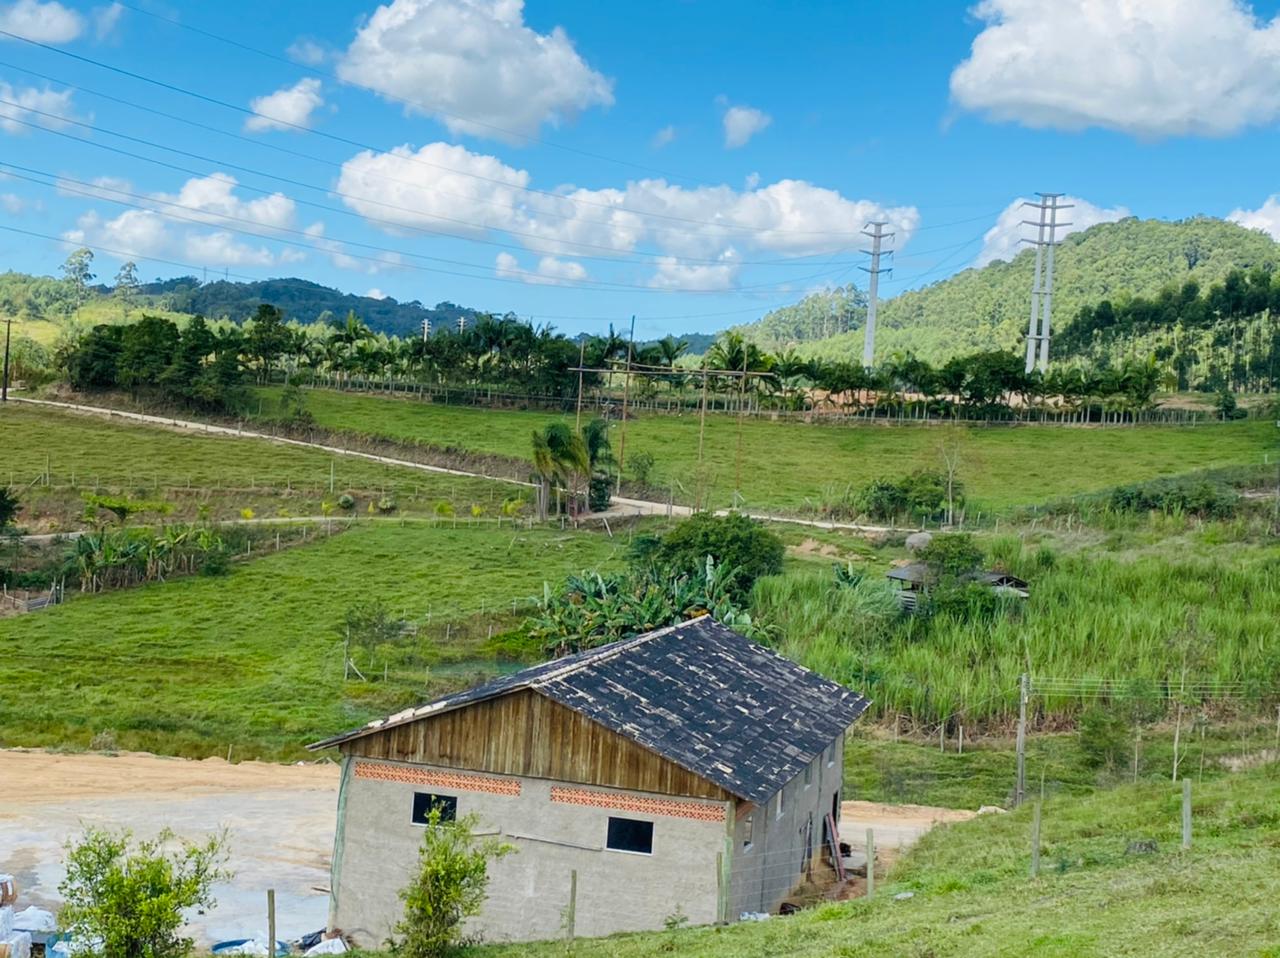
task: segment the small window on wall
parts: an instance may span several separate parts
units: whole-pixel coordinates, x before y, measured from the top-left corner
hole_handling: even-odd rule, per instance
[[[812,785],[813,771],[813,766],[812,763],[805,767],[803,775],[803,779],[804,787],[807,788]]]
[[[784,813],[784,800],[785,786],[777,792],[776,818],[781,818]]]
[[[836,747],[836,743],[832,742],[828,747],[826,751],[826,763],[828,767],[833,766],[835,761]]]
[[[456,821],[457,815],[457,797],[427,793],[415,792],[413,797],[412,816],[412,824],[427,826],[429,819],[429,815],[432,809],[438,809],[440,823]]]
[[[651,822],[611,816],[608,820],[606,847],[611,850],[641,854],[652,854],[654,823]]]

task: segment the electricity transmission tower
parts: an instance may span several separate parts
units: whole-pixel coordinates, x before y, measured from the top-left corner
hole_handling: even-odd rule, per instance
[[[1072,208],[1071,204],[1060,204],[1061,193],[1038,193],[1041,202],[1024,202],[1023,206],[1039,210],[1039,220],[1023,220],[1024,224],[1038,227],[1037,240],[1020,240],[1036,246],[1036,252],[1027,342],[1025,372],[1030,373],[1037,364],[1037,343],[1039,368],[1043,373],[1048,367],[1051,330],[1052,291],[1054,268],[1054,250],[1058,242],[1056,232],[1058,228],[1071,225],[1071,222],[1059,222],[1057,216],[1060,211]]]
[[[458,323],[458,328],[459,336],[465,332],[466,324],[466,320],[465,316],[459,316]]]
[[[431,332],[431,322],[429,317],[422,320],[422,338],[425,343],[430,338]]]
[[[880,258],[882,254],[892,255],[892,250],[882,250],[882,240],[894,238],[895,233],[884,233],[883,228],[888,224],[882,220],[867,224],[862,233],[872,239],[872,249],[862,251],[871,256],[871,267],[859,267],[870,275],[868,303],[864,343],[863,364],[866,369],[872,368],[874,357],[874,346],[879,274],[891,271],[892,267],[880,268]]]

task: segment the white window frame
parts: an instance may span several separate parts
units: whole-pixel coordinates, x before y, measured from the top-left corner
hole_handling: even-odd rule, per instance
[[[633,855],[644,857],[653,857],[653,848],[656,837],[656,823],[647,819],[629,818],[628,816],[610,815],[606,821],[606,834],[604,846],[605,850],[613,853]],[[646,852],[629,849],[615,848],[608,844],[608,821],[613,819],[650,824],[650,851]]]

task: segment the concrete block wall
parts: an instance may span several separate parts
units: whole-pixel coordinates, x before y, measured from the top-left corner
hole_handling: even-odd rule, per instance
[[[348,757],[344,761],[330,921],[364,947],[380,947],[404,912],[397,893],[413,876],[423,829],[410,821],[414,791],[457,796],[457,815],[478,814],[481,832],[495,833],[517,849],[490,867],[489,897],[472,927],[488,941],[538,940],[562,936],[572,870],[577,870],[576,934],[585,937],[628,931],[659,929],[678,909],[693,925],[717,921],[720,896],[717,856],[725,854],[734,803],[599,789],[572,784]],[[606,850],[607,821],[611,815],[654,822],[652,855]]]

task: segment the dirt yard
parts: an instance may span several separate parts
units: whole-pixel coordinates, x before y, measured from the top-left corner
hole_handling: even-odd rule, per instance
[[[922,836],[936,825],[968,820],[976,816],[974,811],[915,805],[890,805],[860,801],[844,801],[841,807],[840,838],[855,848],[862,849],[866,846],[865,833],[868,828],[873,829],[878,861],[883,868],[891,865]]]
[[[113,756],[0,750],[0,872],[14,873],[19,885],[19,906],[57,907],[64,843],[88,825],[128,829],[147,838],[166,826],[182,837],[198,839],[226,827],[234,879],[216,889],[218,907],[193,921],[191,935],[204,945],[230,938],[265,937],[265,891],[276,888],[278,937],[288,940],[323,927],[327,917],[329,871],[335,823],[338,768],[333,764],[294,766],[248,763],[230,765],[216,758],[198,762],[137,754]]]

